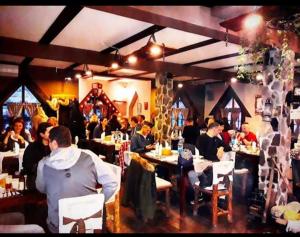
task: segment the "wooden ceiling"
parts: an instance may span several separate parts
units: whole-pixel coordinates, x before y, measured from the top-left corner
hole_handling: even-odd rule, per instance
[[[0,63],[18,65],[23,67],[34,66],[39,66],[62,69],[68,72],[72,70],[83,70],[83,64],[87,64],[98,76],[108,76],[112,78],[135,78],[143,80],[154,80],[155,72],[162,71],[172,72],[175,81],[190,81],[202,83],[227,80],[233,76],[239,61],[238,57],[240,38],[233,27],[227,34],[225,29],[231,24],[236,26],[242,17],[255,9],[248,6],[240,7],[236,11],[234,7],[202,6],[75,6],[0,6]],[[165,45],[165,57],[150,58],[145,56],[144,47],[153,33],[157,42]],[[110,66],[117,48],[125,62],[126,56],[135,52],[141,57],[136,65],[124,64],[120,70],[111,70]],[[266,7],[262,7],[262,11],[267,12]],[[300,66],[298,61],[296,68]],[[242,16],[237,13],[242,12]]]

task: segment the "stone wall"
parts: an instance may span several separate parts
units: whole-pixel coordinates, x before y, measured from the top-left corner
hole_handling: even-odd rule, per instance
[[[171,123],[171,109],[173,102],[173,81],[172,79],[168,79],[166,73],[156,73],[156,75],[155,80],[157,89],[156,92],[156,97],[155,101],[156,107],[158,114],[155,118],[156,132],[155,137],[162,143],[166,142],[167,140],[169,144],[170,142],[170,138],[172,130]]]
[[[293,88],[293,69],[294,53],[291,51],[286,51],[286,57],[281,56],[282,61],[281,62],[282,70],[278,70],[280,64],[273,63],[264,65],[263,70],[264,78],[262,92],[262,97],[264,102],[269,98],[273,106],[272,113],[272,122],[263,121],[260,134],[262,135],[260,138],[261,151],[259,165],[259,189],[264,191],[265,195],[267,193],[270,176],[271,159],[273,158],[282,173],[286,175],[290,165],[290,154],[291,130],[288,126],[290,122],[289,115],[289,109],[285,102],[287,92]],[[278,205],[285,205],[287,201],[288,186],[284,181],[275,166],[275,169],[272,188],[275,194],[275,203]],[[278,48],[276,54],[280,54]]]

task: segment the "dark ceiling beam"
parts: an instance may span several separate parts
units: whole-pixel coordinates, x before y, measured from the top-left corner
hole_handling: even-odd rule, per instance
[[[224,59],[232,57],[235,57],[241,55],[238,53],[232,53],[234,54],[229,54],[216,57],[205,59],[204,60],[200,60],[184,64],[185,66],[189,66],[202,63],[205,63],[218,60]]]
[[[194,24],[180,20],[169,17],[164,16],[154,13],[128,6],[85,6],[97,10],[107,12],[114,14],[119,15],[137,20],[142,21],[175,29],[196,34],[223,41],[224,41],[228,35],[228,42],[236,44],[240,44],[240,37],[232,34],[228,34],[224,31],[217,30],[213,29],[207,27]]]
[[[39,43],[44,44],[50,44],[53,39],[71,22],[78,13],[82,10],[83,6],[69,5],[62,10],[62,11],[56,19],[48,29],[39,41]],[[33,58],[25,58],[21,64],[21,67],[29,65]]]
[[[110,53],[116,50],[116,48],[120,49],[121,48],[129,45],[152,34],[166,28],[166,27],[155,25],[153,25],[142,31],[134,35],[130,36],[130,37],[119,42],[112,46],[100,51],[100,53]],[[65,68],[68,70],[70,70],[80,65],[81,64],[75,63]]]
[[[219,42],[220,42],[220,40],[214,39],[211,39],[203,41],[193,44],[194,45],[189,45],[175,50],[167,52],[164,56],[166,57],[177,54],[188,51],[194,49],[199,48],[212,44]],[[160,58],[162,58],[161,56]]]
[[[106,66],[108,67],[114,59],[114,55],[108,54],[102,54],[96,51],[68,47],[55,45],[45,45],[30,41],[15,39],[14,38],[0,37],[0,53],[22,56],[54,60],[63,61],[71,61],[83,64],[90,64]],[[123,68],[153,72],[169,72],[173,74],[178,75],[197,77],[203,79],[211,78],[221,80],[232,77],[232,73],[228,72],[220,72],[210,69],[198,67],[187,67],[180,64],[165,62],[140,60],[136,65],[123,65]]]
[[[14,65],[19,65],[19,63],[8,61],[6,61],[0,60],[0,64]]]
[[[151,78],[140,77],[132,75],[130,76],[126,75],[128,76],[123,76],[111,73],[109,73],[107,71],[103,72],[95,72],[94,75],[97,76],[101,76],[114,77],[117,79],[108,80],[111,81],[122,79],[135,79],[147,81],[154,80],[154,77],[153,79]]]

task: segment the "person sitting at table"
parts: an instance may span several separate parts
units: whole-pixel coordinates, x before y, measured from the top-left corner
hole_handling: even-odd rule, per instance
[[[133,152],[140,153],[144,153],[155,149],[154,139],[153,136],[149,135],[151,133],[151,129],[152,125],[150,122],[144,120],[141,130],[135,133],[131,139],[131,151]]]
[[[2,135],[1,142],[1,151],[6,151],[13,150],[14,148],[15,143],[19,143],[20,148],[25,148],[25,143],[31,141],[31,137],[30,133],[25,131],[25,129],[24,120],[20,117],[13,119],[12,126],[12,128],[10,128]]]
[[[209,124],[207,132],[200,135],[197,140],[196,144],[196,148],[199,150],[200,156],[201,154],[204,158],[213,162],[216,162],[221,160],[224,154],[224,148],[221,144],[217,137],[220,131],[219,127],[219,123],[215,122]],[[203,186],[210,186],[212,182],[212,170],[213,169],[209,168],[201,172],[197,173],[193,170],[188,171],[188,177],[191,184],[193,185],[198,181],[200,181],[200,185]]]
[[[108,122],[107,118],[101,118],[99,123],[98,124],[94,129],[93,134],[93,138],[101,138],[101,134],[104,132],[105,132],[105,136],[111,135],[111,130],[108,124]]]
[[[250,131],[250,127],[248,123],[247,124],[246,122],[242,124],[242,132],[240,132],[237,136],[238,141],[247,146],[249,146],[253,143],[251,142],[256,142],[257,145],[257,140],[256,135],[252,132]]]
[[[41,192],[47,195],[48,212],[47,223],[50,232],[54,233],[58,233],[59,229],[59,224],[58,203],[61,198],[78,197],[97,193],[96,185],[101,184],[103,193],[106,201],[115,193],[118,185],[117,177],[113,172],[111,168],[94,153],[92,151],[80,149],[71,145],[72,141],[70,130],[64,126],[58,126],[51,128],[49,136],[49,145],[51,152],[49,156],[43,158],[38,164],[36,183],[36,188]],[[105,213],[103,219],[105,222]]]
[[[137,117],[138,121],[138,123],[136,127],[136,131],[138,131],[142,128],[143,124],[143,123],[145,120],[145,116],[143,114],[139,114]]]
[[[130,134],[130,140],[132,136],[137,132],[136,127],[138,123],[138,120],[136,116],[132,116],[130,120],[130,125],[129,132],[130,130],[129,136]]]
[[[42,158],[50,154],[49,141],[49,132],[52,127],[51,123],[43,122],[39,124],[37,131],[37,137],[36,141],[28,145],[24,152],[22,165],[23,167],[22,173],[23,175],[27,175],[27,186],[28,190],[34,191],[36,190],[35,183],[36,176],[38,163]]]
[[[224,124],[223,120],[218,120],[216,121],[220,124],[219,129],[219,134],[217,136],[218,139],[220,140],[221,144],[220,146],[223,146],[225,149],[225,151],[231,151],[231,149],[229,145],[229,144],[231,140],[231,138],[228,132],[228,130],[225,130],[225,122]]]
[[[86,129],[88,132],[88,138],[90,141],[93,137],[93,132],[95,127],[97,126],[98,122],[98,116],[96,114],[92,114],[90,118],[88,125],[87,123],[87,127]]]
[[[188,118],[186,122],[186,124],[183,129],[182,136],[184,139],[185,143],[191,144],[195,145],[196,143],[197,138],[199,134],[199,131],[195,125],[194,127],[194,122],[192,118]]]
[[[127,138],[126,137],[126,135],[127,133],[129,137],[131,130],[130,131],[130,126],[128,118],[124,117],[121,119],[121,128],[120,130],[123,134],[123,139]]]
[[[117,117],[117,115],[115,114],[113,114],[108,122],[109,128],[110,126],[111,131],[115,131],[119,130],[120,132],[121,126],[121,125],[118,120]]]

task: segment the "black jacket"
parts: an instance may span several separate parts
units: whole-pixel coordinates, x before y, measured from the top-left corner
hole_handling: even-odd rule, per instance
[[[147,170],[142,167],[142,165],[135,160],[131,160],[130,165],[128,168],[126,181],[125,182],[125,188],[124,195],[122,201],[122,205],[127,206],[131,204],[135,208],[135,212],[137,216],[146,219],[153,219],[155,213],[156,205],[156,190],[155,173]]]
[[[144,153],[148,151],[145,147],[148,145],[153,144],[155,138],[149,135],[145,138],[139,133],[134,133],[136,134],[132,136],[131,141],[131,151],[134,152],[140,153]]]
[[[23,169],[22,173],[27,176],[27,186],[29,190],[36,190],[35,183],[35,178],[36,180],[38,162],[44,157],[49,155],[51,151],[50,150],[49,146],[45,146],[40,142],[36,141],[28,145],[24,152],[23,159],[23,164],[22,162]]]

